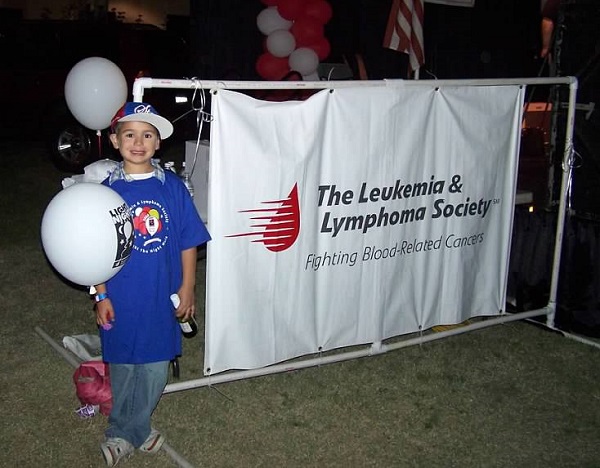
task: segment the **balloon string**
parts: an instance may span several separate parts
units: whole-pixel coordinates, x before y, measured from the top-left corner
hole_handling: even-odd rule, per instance
[[[101,131],[97,129],[96,136],[97,134],[98,150],[99,158],[103,157],[102,156],[102,148]]]

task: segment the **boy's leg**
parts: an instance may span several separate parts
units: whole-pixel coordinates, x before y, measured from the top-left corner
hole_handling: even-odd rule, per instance
[[[105,433],[107,438],[119,437],[128,441],[136,448],[141,446],[149,435],[151,430],[151,416],[162,395],[168,379],[168,361],[134,365],[110,364],[111,387],[113,392],[113,407],[109,419],[109,426]]]
[[[132,405],[134,386],[134,366],[126,364],[113,364],[109,364],[110,372],[110,378],[112,397],[112,408],[108,420],[109,425],[105,433],[106,439],[115,438],[122,438],[132,442],[129,436],[124,430],[132,412]]]

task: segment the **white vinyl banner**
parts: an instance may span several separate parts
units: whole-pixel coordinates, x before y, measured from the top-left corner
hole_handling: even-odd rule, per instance
[[[370,343],[444,324],[455,324],[476,316],[496,315],[504,309],[524,86],[405,86],[400,80],[381,87],[365,86],[322,90],[305,101],[263,102],[235,91],[219,90],[213,95],[210,157],[209,226],[213,239],[208,246],[205,354],[204,374],[212,374],[231,369],[254,369],[296,357],[342,347]]]

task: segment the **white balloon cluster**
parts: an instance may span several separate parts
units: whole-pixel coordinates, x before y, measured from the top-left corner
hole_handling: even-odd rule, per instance
[[[294,71],[300,74],[304,80],[318,80],[317,68],[320,61],[326,59],[330,52],[330,45],[324,34],[324,26],[332,17],[332,8],[326,0],[261,0],[267,7],[260,12],[257,17],[257,27],[266,36],[265,45],[266,51],[257,59],[256,66],[257,73],[266,80],[280,80],[290,73]]]
[[[64,189],[51,200],[44,213],[41,225],[41,240],[47,259],[59,274],[75,284],[90,286],[103,283],[119,272],[130,256],[134,240],[134,228],[132,216],[126,203],[120,195],[110,188],[99,183],[106,177],[109,168],[116,163],[106,159],[88,166],[82,179],[63,180]],[[119,67],[109,60],[101,57],[89,57],[75,64],[65,79],[65,97],[68,108],[80,124],[99,133],[110,125],[111,119],[127,99],[128,87],[125,77]]]

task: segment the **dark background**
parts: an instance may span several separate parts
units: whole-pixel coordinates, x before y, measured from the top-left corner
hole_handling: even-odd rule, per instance
[[[554,49],[553,71],[539,56],[541,15],[539,0],[476,0],[473,9],[425,3],[424,41],[426,64],[419,72],[422,79],[446,79],[575,76],[579,79],[578,104],[597,103],[600,90],[599,64],[600,42],[600,0],[563,0],[556,28],[561,44]],[[577,111],[574,142],[576,157],[562,256],[557,322],[562,329],[600,337],[600,211],[600,112]],[[193,74],[210,79],[260,79],[254,69],[255,61],[262,51],[262,38],[254,19],[265,6],[258,0],[205,0],[192,3],[190,35]],[[324,32],[333,47],[327,62],[349,63],[358,79],[355,56],[361,54],[369,79],[407,78],[407,55],[383,48],[382,43],[392,0],[329,0],[333,10],[333,15]],[[547,209],[538,209],[532,214],[520,208],[516,211],[509,276],[509,293],[516,296],[516,310],[525,310],[545,306],[548,300],[558,193],[548,194]],[[527,90],[527,102],[553,102],[557,107],[557,142],[564,140],[565,112],[561,107],[568,97],[563,87],[549,88],[530,86]],[[563,147],[551,147],[549,151],[529,155],[530,177],[546,182],[551,165],[560,179]],[[522,149],[520,177],[524,174]]]
[[[539,0],[476,0],[473,8],[456,7],[425,3],[424,37],[426,62],[420,73],[420,79],[444,79],[494,78],[550,76],[549,66],[539,58],[541,13]],[[189,33],[191,74],[206,79],[227,79],[260,80],[254,68],[256,60],[263,50],[262,42],[264,38],[256,26],[256,16],[266,6],[258,0],[203,0],[191,2]],[[333,15],[324,32],[333,47],[327,62],[349,63],[358,79],[355,56],[359,54],[363,57],[369,79],[407,78],[407,55],[383,48],[382,43],[392,0],[328,0],[333,10]],[[576,76],[579,80],[578,103],[599,102],[600,78],[598,71],[600,47],[600,0],[563,0],[558,29],[561,33],[560,59],[556,73],[561,76]],[[582,215],[600,219],[600,113],[596,110],[588,116],[584,110],[576,115],[575,148],[579,156],[574,171],[572,195],[572,208]],[[527,101],[546,102],[551,94],[548,88],[529,87]],[[559,176],[563,149],[555,147],[553,163]],[[558,103],[566,102],[568,95],[564,93],[558,97]],[[549,195],[545,202],[558,200],[557,193]],[[558,115],[559,125],[564,126],[564,111]]]
[[[533,76],[537,73],[536,53],[539,49],[539,31],[540,13],[538,0],[476,0],[474,9],[425,3],[425,35],[426,69],[440,78],[512,77]],[[259,79],[254,69],[255,60],[262,51],[263,36],[257,28],[255,18],[265,6],[258,0],[204,0],[191,3],[191,30],[190,42],[194,51],[192,64],[197,74],[210,79],[220,79],[225,76],[236,75],[246,79]],[[406,55],[381,47],[392,0],[329,0],[333,10],[333,17],[326,27],[325,34],[332,46],[332,53],[326,62],[342,62],[344,58],[350,60],[358,52],[364,57],[369,79],[406,78]]]
[[[0,76],[3,92],[1,106],[12,111],[2,113],[0,131],[3,136],[11,131],[26,128],[20,115],[41,125],[56,121],[55,102],[60,100],[66,75],[72,66],[83,57],[94,55],[105,56],[119,65],[126,73],[128,80],[133,81],[137,69],[146,68],[136,63],[146,61],[152,77],[197,77],[201,79],[260,80],[254,66],[263,49],[264,37],[256,25],[256,17],[266,6],[259,0],[195,0],[190,2],[190,17],[169,16],[166,23],[169,37],[153,44],[147,40],[142,53],[124,35],[119,37],[106,28],[111,22],[82,11],[81,18],[87,34],[84,38],[75,26],[72,33],[65,32],[53,40],[43,39],[40,44],[33,42],[21,50],[3,39],[19,28],[20,10],[0,8],[0,50],[3,60]],[[420,79],[439,79],[496,78],[549,76],[550,70],[537,55],[540,48],[540,0],[476,0],[473,9],[425,3],[424,41],[426,64],[420,71]],[[407,78],[407,55],[381,47],[392,0],[328,0],[334,13],[324,32],[333,47],[327,62],[348,64],[358,80],[356,60],[357,53],[364,59],[368,79]],[[562,38],[557,74],[576,76],[579,80],[578,103],[597,103],[600,90],[599,66],[600,42],[600,0],[563,0],[559,30]],[[577,112],[575,134],[576,161],[572,189],[572,208],[582,215],[600,219],[600,139],[599,114],[597,110],[589,114],[584,111]],[[551,94],[547,87],[528,87],[528,102],[546,102]],[[552,148],[553,158],[547,165],[555,165],[559,175],[563,148]],[[568,97],[565,92],[557,99],[559,127],[564,127],[564,110],[559,109]],[[90,31],[97,27],[105,27],[112,42]],[[184,53],[178,44],[174,36],[182,38],[188,46]],[[554,192],[544,202],[555,202],[558,198]],[[548,167],[532,168],[534,174]],[[29,133],[42,133],[36,128],[30,128]],[[39,110],[34,113],[28,111],[33,105]]]
[[[424,35],[426,64],[420,71],[420,79],[518,78],[550,75],[549,67],[540,59],[540,0],[476,0],[474,9],[425,3]],[[190,17],[168,17],[167,32],[183,38],[188,45],[183,58],[172,60],[178,47],[167,47],[150,46],[152,76],[165,78],[192,77],[208,80],[259,80],[254,64],[263,50],[263,37],[256,25],[256,16],[266,6],[259,0],[197,0],[190,2]],[[600,119],[598,109],[591,113],[581,110],[576,112],[574,144],[575,157],[561,275],[560,303],[567,309],[559,317],[566,329],[575,328],[583,322],[585,331],[600,335]],[[327,62],[348,63],[357,80],[356,55],[363,57],[369,79],[407,78],[407,55],[381,47],[392,0],[329,0],[334,14],[324,33],[333,47]],[[544,306],[547,301],[558,195],[550,194],[547,209],[539,209],[533,214],[516,213],[510,283],[519,300],[518,307]],[[578,104],[598,103],[600,89],[599,65],[600,45],[600,0],[563,0],[559,22],[560,47],[555,49],[557,76],[577,76],[579,83]],[[0,76],[5,99],[10,94],[11,102],[2,104],[5,121],[0,128],[5,131],[21,109],[29,116],[43,116],[38,101],[48,89],[49,79],[43,79],[40,63],[31,60],[34,54],[23,57],[25,66],[19,69],[22,79],[11,72],[6,74],[7,54],[0,70]],[[557,106],[558,141],[562,141],[560,132],[565,126],[565,111],[562,107],[568,96],[561,90],[554,100],[553,90],[529,86],[527,100],[533,102],[551,101]],[[546,177],[550,165],[560,177],[563,148],[557,147],[550,150],[550,161],[544,162],[545,154],[532,153],[531,178]],[[75,51],[89,57],[92,41],[76,40],[74,44],[62,44],[56,55],[63,60]],[[0,8],[0,27],[15,26],[20,13]],[[65,76],[74,63],[65,65],[54,81],[61,92]],[[5,92],[14,80],[27,85],[23,94]],[[32,139],[37,135],[36,129],[25,127]],[[129,41],[119,41],[126,51],[132,47]],[[18,105],[26,99],[34,100],[28,105]],[[44,53],[46,59],[53,55]],[[46,122],[53,120],[39,117]]]

